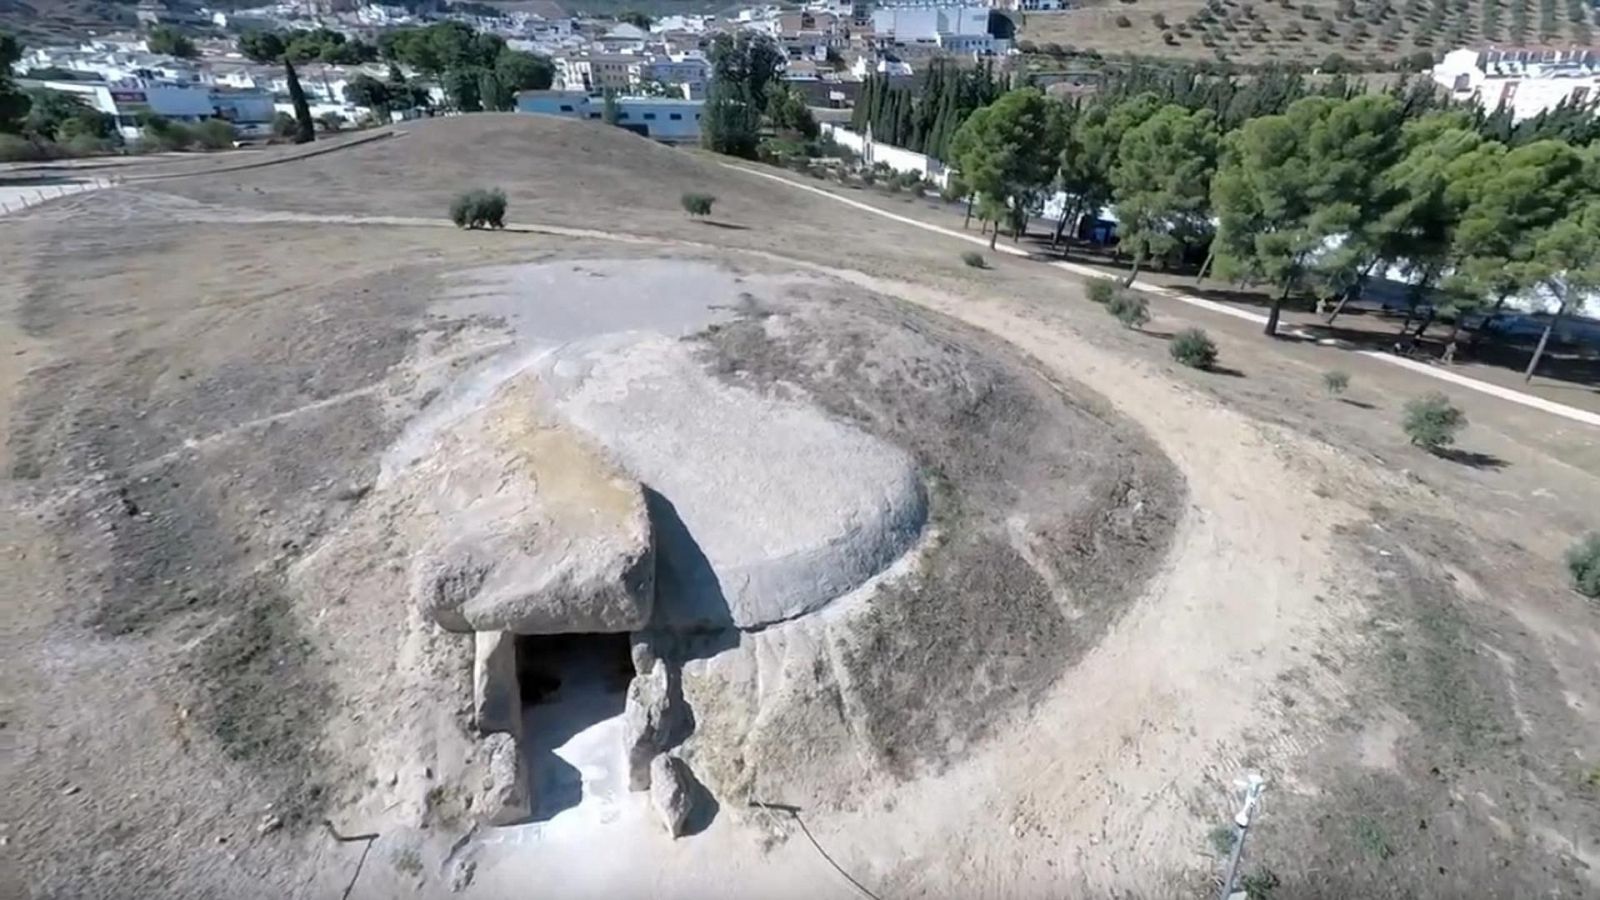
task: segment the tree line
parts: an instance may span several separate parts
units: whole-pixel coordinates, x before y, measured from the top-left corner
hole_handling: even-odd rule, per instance
[[[1118,102],[1143,94],[1153,94],[1163,101],[1193,110],[1210,109],[1224,130],[1233,130],[1254,117],[1283,112],[1293,101],[1314,95],[1346,100],[1368,91],[1364,81],[1340,73],[1319,81],[1309,78],[1300,68],[1280,65],[1264,67],[1247,79],[1218,74],[1210,64],[1147,65],[1136,62],[1124,68],[1107,72],[1095,102]],[[1592,105],[1565,101],[1517,124],[1507,106],[1484,110],[1472,103],[1458,106],[1472,113],[1475,126],[1486,136],[1512,146],[1550,138],[1562,139],[1574,144],[1588,144],[1600,140],[1600,121]],[[1403,115],[1410,119],[1431,111],[1452,108],[1452,102],[1427,78],[1403,74],[1385,91],[1401,103]]]
[[[237,43],[242,53],[258,63],[282,63],[294,112],[294,140],[301,143],[315,139],[315,126],[295,66],[313,61],[328,63],[365,63],[383,59],[391,63],[387,81],[363,74],[350,80],[345,100],[372,108],[381,120],[392,109],[407,109],[430,105],[429,91],[420,81],[408,81],[398,68],[403,65],[440,84],[450,105],[462,111],[507,110],[514,108],[517,91],[550,87],[555,69],[548,58],[511,49],[500,36],[480,32],[460,22],[448,21],[422,27],[399,29],[383,33],[376,46],[346,39],[342,34],[325,29],[303,32],[256,31],[242,35]]]
[[[918,91],[907,85],[894,85],[888,76],[872,74],[864,80],[852,117],[852,130],[865,134],[869,127],[875,140],[903,147],[941,160],[947,157],[950,142],[956,131],[973,111],[994,102],[1006,88],[987,62],[968,68],[962,68],[949,61],[937,61],[930,66],[925,80]]]
[[[554,80],[554,65],[547,57],[511,49],[499,35],[480,32],[461,22],[445,21],[423,27],[398,29],[386,32],[378,40],[378,50],[384,60],[413,69],[428,78],[438,80],[450,105],[462,111],[507,110],[514,108],[517,91],[549,89]]]
[[[1237,95],[1226,100],[1207,87],[1182,96],[1176,90],[1112,91],[1088,103],[1062,104],[1029,87],[1012,91],[970,115],[950,141],[952,160],[981,220],[1019,233],[1046,197],[1060,190],[1067,197],[1052,244],[1057,244],[1071,223],[1108,205],[1116,211],[1119,251],[1131,258],[1130,284],[1145,266],[1205,256],[1201,271],[1273,286],[1266,332],[1275,335],[1283,303],[1293,295],[1312,295],[1335,316],[1368,279],[1397,267],[1412,285],[1413,305],[1425,310],[1418,336],[1438,314],[1452,317],[1451,355],[1463,315],[1502,307],[1510,297],[1543,295],[1556,305],[1527,371],[1530,378],[1557,324],[1600,286],[1600,147],[1549,136],[1509,142],[1485,131],[1486,116],[1416,101],[1408,89],[1374,93],[1297,94],[1280,86],[1244,106],[1266,112],[1238,119]]]

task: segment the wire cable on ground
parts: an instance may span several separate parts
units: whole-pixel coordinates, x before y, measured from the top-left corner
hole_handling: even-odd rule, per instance
[[[858,892],[870,900],[883,900],[877,895],[862,884],[834,860],[832,856],[825,850],[811,833],[801,817],[797,807],[781,804],[766,803],[752,800],[749,805],[769,812],[775,810],[788,813],[798,825],[803,834],[821,857]]]
[[[381,836],[377,833],[371,833],[346,836],[339,833],[330,820],[323,818],[322,823],[332,838],[339,843],[364,842],[363,850],[349,882],[341,895],[341,900],[348,900],[351,893],[361,873],[373,843]]]

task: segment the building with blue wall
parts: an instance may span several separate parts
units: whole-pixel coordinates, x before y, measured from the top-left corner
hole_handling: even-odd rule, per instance
[[[667,143],[697,143],[700,138],[700,121],[704,106],[703,101],[668,97],[619,96],[614,99],[617,107],[617,125],[647,137]],[[519,91],[516,106],[518,112],[600,121],[604,118],[605,100],[603,96],[579,91]]]

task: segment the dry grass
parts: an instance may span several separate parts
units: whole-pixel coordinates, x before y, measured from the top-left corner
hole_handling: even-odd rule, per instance
[[[398,645],[364,618],[370,596],[298,598],[296,628],[267,617],[284,601],[264,590],[236,610],[190,584],[295,565],[349,515],[329,488],[355,480],[392,439],[389,397],[429,396],[404,364],[409,347],[466,326],[425,317],[444,272],[491,263],[595,255],[752,251],[842,268],[1028,344],[1043,373],[1088,373],[1174,446],[1195,444],[1232,488],[1263,481],[1261,494],[1211,495],[1185,522],[1305,522],[1272,516],[1301,480],[1314,482],[1319,515],[1349,523],[1327,547],[1298,526],[1257,571],[1274,574],[1248,602],[1272,614],[1228,631],[1229,681],[1258,671],[1247,632],[1279,615],[1359,604],[1365,627],[1299,633],[1271,715],[1296,716],[1305,740],[1274,797],[1251,842],[1251,863],[1282,873],[1280,896],[1584,896],[1594,885],[1588,843],[1597,823],[1595,609],[1568,589],[1554,536],[1590,529],[1600,493],[1600,453],[1587,433],[1480,394],[1455,397],[1474,421],[1471,445],[1509,462],[1486,470],[1410,451],[1396,423],[1401,399],[1429,386],[1414,373],[1311,342],[1266,341],[1255,326],[1158,299],[1152,330],[1130,332],[1081,300],[1082,284],[1051,267],[998,255],[982,270],[958,264],[964,245],[594,124],[487,115],[410,124],[398,138],[280,166],[144,184],[67,198],[0,221],[0,240],[20,262],[0,271],[0,333],[26,352],[0,362],[7,468],[0,536],[25,552],[0,555],[0,580],[13,588],[13,729],[23,750],[9,810],[20,876],[40,896],[157,893],[163,896],[334,895],[348,882],[348,856],[304,857],[288,826],[272,837],[253,834],[258,814],[296,758],[259,745],[265,731],[320,724],[282,721],[312,706],[345,736],[395,697],[368,686],[345,697],[340,647]],[[482,182],[505,187],[517,222],[610,229],[694,246],[568,240],[524,232],[272,221],[267,211],[439,218],[454,191]],[[1155,694],[1123,752],[1082,760],[1151,767],[1160,748],[1184,748],[1186,731],[1163,732],[1174,707]],[[1170,364],[1160,333],[1198,322],[1214,335],[1235,378]],[[950,855],[923,892],[968,894],[1011,857]],[[849,198],[959,230],[961,215],[906,197],[840,189]],[[271,677],[272,719],[241,721],[216,708]],[[677,201],[685,189],[716,192],[719,228],[687,223]],[[100,598],[118,600],[118,615],[160,617],[120,635],[90,629]],[[1349,369],[1363,403],[1316,400],[1331,364]],[[207,705],[191,703],[195,670],[241,676]],[[1099,841],[1112,865],[1148,869],[1147,843]],[[308,406],[302,414],[187,449],[183,441]],[[1056,652],[1064,631],[1007,634],[1005,647]],[[1066,599],[1104,601],[1127,569],[1114,565],[1085,570],[1108,581]],[[404,851],[369,861],[364,880],[388,873],[413,868]],[[960,663],[980,641],[926,657],[953,672],[982,671]],[[1173,790],[1210,796],[1217,785],[1177,768]],[[992,829],[970,816],[978,849],[1004,855],[1023,838],[981,843]],[[997,605],[1022,567],[954,574],[995,578]],[[370,597],[398,593],[402,576],[378,566]],[[1168,658],[1136,653],[1108,660],[1134,674]],[[368,571],[348,554],[323,553],[343,579]],[[916,614],[956,622],[965,610],[949,599]],[[946,676],[948,704],[985,688]],[[1186,403],[1165,404],[1149,385],[1180,383]],[[1064,799],[1095,799],[1093,779],[1060,788]],[[198,650],[206,623],[241,631]],[[1178,583],[1174,600],[1208,600],[1207,586]],[[1243,764],[1280,751],[1241,741]],[[332,790],[365,790],[363,780],[333,777]],[[1302,572],[1327,572],[1329,582],[1291,584]],[[1072,544],[1096,552],[1103,527]],[[1075,742],[1094,720],[1063,722]],[[1161,840],[1201,842],[1156,824]],[[335,685],[331,704],[318,697],[323,674]],[[1071,449],[1082,435],[1066,434],[1047,446]],[[904,711],[915,727],[933,703]],[[919,885],[889,884],[883,893],[914,893]],[[1064,395],[1094,396],[1066,381]]]
[[[1128,53],[1183,59],[1226,59],[1242,63],[1293,62],[1315,66],[1334,52],[1353,62],[1392,62],[1420,52],[1436,54],[1461,46],[1488,45],[1560,48],[1596,45],[1595,11],[1575,0],[1503,0],[1276,0],[1089,0],[1081,7],[1061,12],[1027,14],[1019,37],[1042,47],[1051,43],[1108,54]],[[1517,8],[1525,10],[1524,29],[1517,29]]]

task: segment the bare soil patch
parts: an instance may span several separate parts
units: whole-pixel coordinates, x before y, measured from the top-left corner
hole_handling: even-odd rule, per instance
[[[980,749],[857,807],[807,823],[838,862],[882,894],[1203,893],[1218,861],[1206,835],[1231,814],[1231,780],[1253,767],[1273,780],[1246,862],[1279,874],[1281,896],[1454,896],[1594,891],[1600,733],[1600,609],[1568,588],[1559,558],[1600,506],[1600,443],[1586,428],[1476,394],[1452,394],[1471,420],[1460,447],[1504,462],[1479,468],[1412,450],[1397,425],[1404,400],[1438,385],[1335,348],[1260,338],[1257,326],[1155,299],[1151,333],[1203,324],[1240,377],[1222,378],[1172,365],[1162,339],[1121,329],[1061,271],[1002,256],[980,271],[959,262],[965,246],[598,127],[467,117],[417,126],[418,164],[399,154],[375,166],[377,144],[304,161],[314,179],[285,166],[73,196],[0,220],[0,240],[17,261],[0,272],[0,420],[4,425],[0,576],[19,600],[7,608],[9,732],[17,736],[3,817],[22,889],[39,896],[118,896],[133,886],[166,896],[337,895],[361,851],[294,824],[257,833],[268,804],[297,802],[283,773],[326,772],[315,753],[366,760],[371,733],[425,747],[458,726],[367,718],[396,697],[394,671],[420,671],[440,683],[465,676],[451,646],[407,643],[410,624],[382,600],[403,591],[403,578],[357,557],[308,550],[342,524],[388,533],[360,490],[395,424],[433,401],[440,375],[499,335],[492,323],[418,317],[439,273],[489,263],[626,254],[719,256],[710,243],[682,244],[681,190],[710,190],[737,225],[693,236],[834,270],[853,285],[919,302],[1022,347],[1049,381],[1097,390],[1175,461],[1190,491],[1169,556],[1093,649],[1060,663],[1072,626],[1005,636],[1035,671],[1061,664],[1063,675]],[[441,185],[504,181],[514,220],[636,233],[657,245],[361,223],[263,221],[275,210],[365,211],[439,219],[445,207],[411,187],[436,168]],[[304,716],[326,739],[237,760],[220,737],[296,731],[272,717],[232,725],[207,704],[202,673],[239,667],[262,684],[281,678],[301,698],[331,686],[334,701]],[[660,856],[661,876],[714,887],[816,871],[811,848],[794,840],[759,857],[715,830]],[[380,754],[376,786],[328,778],[335,808],[354,792],[434,826],[466,820],[461,791]],[[446,890],[436,856],[404,834],[372,851],[372,890]],[[955,696],[939,714],[909,710],[890,720],[922,759],[937,759],[940,716],[1002,694],[937,673]],[[916,428],[878,400],[839,393],[834,406],[879,429]],[[1018,590],[1024,608],[1042,595],[1027,573],[974,566],[947,575]],[[977,561],[1011,559],[995,522],[981,519],[965,546]],[[770,353],[806,372],[807,347],[752,333],[751,358]],[[389,675],[337,669],[350,646],[381,647]],[[932,669],[915,651],[964,652],[959,644],[889,642],[885,651]],[[1320,375],[1332,367],[1351,373],[1350,404],[1324,396]],[[361,580],[360,594],[308,597],[301,586]],[[485,158],[472,150],[499,122],[516,131]],[[417,369],[412,349],[441,347],[439,370]],[[1069,568],[1081,535],[1048,535]],[[834,376],[818,369],[799,383],[826,398]],[[935,617],[946,625],[980,609],[954,604]],[[660,192],[629,173],[673,174]],[[1000,390],[976,414],[1015,408]],[[852,352],[871,375],[869,342]]]

